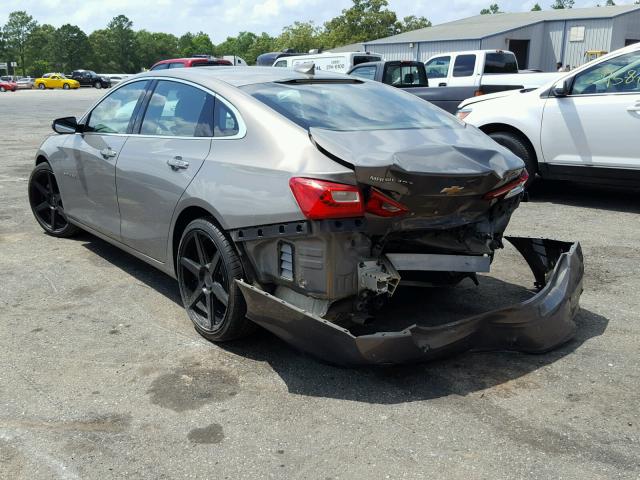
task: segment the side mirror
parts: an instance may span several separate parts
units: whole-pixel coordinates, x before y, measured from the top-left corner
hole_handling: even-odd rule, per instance
[[[56,133],[63,134],[72,134],[80,131],[80,127],[77,122],[76,117],[64,117],[53,120],[52,128]]]
[[[566,97],[570,92],[570,81],[566,79],[564,80],[559,82],[554,85],[552,89],[552,92],[555,97]]]

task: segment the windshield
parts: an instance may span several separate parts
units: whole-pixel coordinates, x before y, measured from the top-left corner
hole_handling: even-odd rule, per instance
[[[373,82],[348,81],[318,82],[297,83],[269,83],[248,85],[241,88],[249,94],[300,126],[306,129],[314,127],[338,131],[416,129],[462,128],[462,124],[444,111],[417,97],[399,90]]]

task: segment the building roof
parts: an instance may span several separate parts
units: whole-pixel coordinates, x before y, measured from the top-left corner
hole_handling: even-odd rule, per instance
[[[456,40],[471,40],[480,39],[519,28],[546,21],[611,18],[631,12],[640,10],[640,5],[621,5],[589,8],[559,9],[554,9],[542,11],[479,15],[459,20],[411,31],[365,43],[366,45],[396,43]]]

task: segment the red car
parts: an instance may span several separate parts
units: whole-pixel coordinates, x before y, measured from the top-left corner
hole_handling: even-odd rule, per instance
[[[15,82],[11,81],[4,81],[0,80],[0,92],[10,91],[15,92],[17,89],[17,85]]]
[[[163,60],[156,63],[149,70],[156,70],[176,68],[183,68],[207,66],[230,66],[234,65],[230,61],[213,57],[205,56],[200,57],[180,58]]]

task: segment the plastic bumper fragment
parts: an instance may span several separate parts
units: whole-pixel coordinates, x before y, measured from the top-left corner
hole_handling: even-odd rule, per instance
[[[517,237],[506,237],[524,257],[533,272],[539,292],[524,302],[435,327],[414,325],[403,330],[355,336],[349,331],[322,318],[306,312],[245,282],[237,281],[247,302],[247,317],[295,347],[331,363],[346,365],[395,364],[426,361],[466,350],[507,350],[531,353],[542,353],[563,344],[573,337],[576,327],[573,319],[578,310],[584,271],[583,257],[580,244],[552,240]]]

